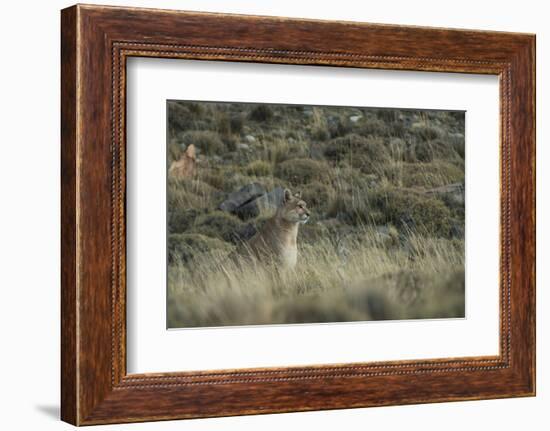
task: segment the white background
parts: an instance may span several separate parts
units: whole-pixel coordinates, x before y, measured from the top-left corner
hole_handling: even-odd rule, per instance
[[[129,373],[340,363],[470,356],[498,355],[499,259],[499,182],[499,84],[497,76],[355,69],[346,68],[212,62],[166,59],[136,58],[129,60],[127,81],[128,131],[127,159],[128,181],[127,215],[128,279],[128,369]],[[459,110],[466,111],[466,319],[416,320],[396,322],[356,322],[318,325],[264,325],[260,326],[166,330],[166,162],[166,99],[210,100],[390,107]]]
[[[5,2],[0,17],[0,30],[2,34],[2,64],[0,70],[1,117],[0,138],[0,178],[2,202],[0,213],[0,270],[2,339],[0,396],[2,404],[1,427],[9,430],[28,429],[52,430],[71,428],[57,420],[59,405],[59,46],[59,9],[71,3],[63,1]],[[538,331],[538,397],[531,398],[289,414],[101,427],[97,429],[196,430],[363,429],[466,430],[488,427],[499,430],[546,429],[550,421],[549,324],[548,268],[550,231],[544,220],[550,218],[550,171],[544,168],[550,164],[550,151],[546,145],[550,128],[543,119],[550,117],[549,67],[550,33],[547,12],[542,1],[469,1],[452,2],[428,1],[359,2],[352,0],[333,2],[299,2],[295,0],[249,1],[224,0],[170,1],[137,0],[112,2],[106,0],[101,3],[127,5],[332,19],[343,19],[387,23],[532,32],[537,32],[538,192],[538,287],[537,291]]]

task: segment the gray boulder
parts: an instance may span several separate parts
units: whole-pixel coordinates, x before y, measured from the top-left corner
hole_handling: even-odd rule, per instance
[[[230,193],[224,201],[219,205],[219,210],[234,213],[236,209],[261,196],[266,193],[265,189],[258,183],[252,183],[243,187],[237,191]]]
[[[240,218],[244,220],[255,217],[263,211],[274,211],[283,204],[284,190],[282,187],[278,187],[267,193],[265,193],[260,196],[245,203],[234,210],[234,213]]]

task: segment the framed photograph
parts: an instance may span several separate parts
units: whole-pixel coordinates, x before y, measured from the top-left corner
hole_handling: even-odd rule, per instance
[[[79,4],[62,11],[62,185],[62,420],[82,425],[528,396],[535,395],[535,35],[96,6]]]

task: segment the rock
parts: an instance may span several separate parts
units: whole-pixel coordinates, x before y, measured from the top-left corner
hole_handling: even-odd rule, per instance
[[[237,149],[241,150],[248,151],[250,150],[250,146],[248,144],[244,143],[238,143],[237,145]]]
[[[354,115],[349,117],[350,121],[354,123],[358,122],[362,117],[361,115]]]
[[[257,230],[253,223],[246,223],[248,224],[244,224],[234,232],[235,237],[237,241],[237,243],[240,242],[244,242],[248,240],[254,236],[256,234]]]
[[[219,205],[219,209],[223,211],[231,212],[235,212],[236,209],[249,202],[264,194],[265,194],[265,190],[260,184],[256,183],[252,183],[243,187],[237,191],[230,193],[224,201]]]
[[[263,211],[267,212],[275,210],[282,205],[284,194],[284,190],[282,187],[278,187],[267,193],[266,193],[240,206],[233,211],[240,218],[244,220],[258,216]]]
[[[245,136],[245,140],[249,143],[253,143],[256,142],[256,138],[252,135],[251,136],[250,134]]]
[[[197,159],[195,146],[192,144],[190,144],[185,151],[181,156],[179,160],[172,162],[172,163],[169,169],[169,175],[178,178],[188,178],[194,176],[196,169],[196,165]]]

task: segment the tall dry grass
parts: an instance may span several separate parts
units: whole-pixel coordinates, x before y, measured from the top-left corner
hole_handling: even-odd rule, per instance
[[[364,226],[361,233],[352,237],[333,240],[327,237],[311,245],[303,245],[299,252],[299,264],[294,272],[280,273],[274,265],[262,265],[229,260],[226,253],[215,251],[196,256],[192,262],[170,265],[168,275],[168,327],[184,327],[362,321],[395,319],[464,317],[464,241],[425,237],[410,233],[404,245],[399,238],[377,232],[372,228]]]

